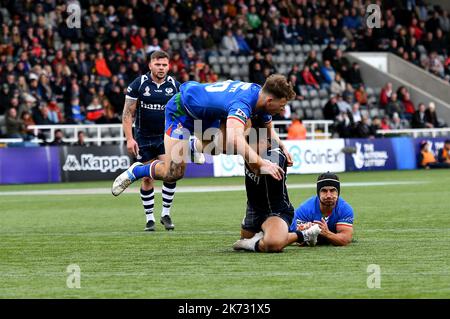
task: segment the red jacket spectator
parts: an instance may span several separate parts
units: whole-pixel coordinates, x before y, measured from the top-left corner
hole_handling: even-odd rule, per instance
[[[312,86],[319,87],[319,85],[318,83],[311,72],[310,71],[308,66],[305,66],[304,70],[302,72],[302,76],[304,81],[306,85],[310,85]]]
[[[101,76],[108,77],[108,78],[112,76],[112,74],[107,65],[106,61],[101,52],[99,52],[95,61],[95,67],[97,74]]]
[[[388,82],[382,89],[380,93],[380,106],[384,109],[387,105],[389,103],[392,92],[392,83]]]

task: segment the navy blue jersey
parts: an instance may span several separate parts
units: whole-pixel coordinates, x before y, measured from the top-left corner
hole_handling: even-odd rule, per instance
[[[245,82],[227,80],[229,81],[203,84],[197,82],[191,81],[183,83],[180,88],[182,102],[191,117],[211,122],[217,120],[222,120],[228,118],[233,118],[245,124],[251,115],[255,113],[255,109],[261,87],[257,84]],[[272,119],[271,115],[264,113],[260,115],[264,117],[265,122],[270,122]]]
[[[257,175],[251,171],[247,163],[245,163],[245,181],[247,197],[247,202],[249,207],[258,212],[265,213],[282,213],[286,211],[295,211],[291,203],[290,203],[286,185],[286,179],[287,161],[286,156],[280,148],[276,148],[268,150],[267,154],[262,155],[263,159],[266,159],[276,163],[284,170],[283,178],[279,181],[268,175]]]
[[[137,100],[135,127],[139,130],[142,135],[151,136],[160,135],[164,135],[165,110],[165,106],[172,96],[176,94],[179,90],[180,83],[170,76],[167,76],[165,80],[162,84],[158,84],[153,81],[152,80],[149,72],[138,77],[128,86],[126,98]]]

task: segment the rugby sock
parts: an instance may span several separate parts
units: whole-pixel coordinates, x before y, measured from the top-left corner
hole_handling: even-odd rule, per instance
[[[164,182],[162,188],[162,196],[163,206],[162,210],[161,217],[168,215],[170,215],[170,211],[174,196],[176,187],[176,183],[170,183]]]
[[[140,192],[140,194],[146,217],[147,222],[151,220],[155,222],[154,214],[153,216],[154,204],[154,190],[153,188],[149,190],[143,190],[141,187]]]
[[[256,252],[261,252],[261,250],[259,248],[259,244],[260,240],[259,240],[255,243],[254,250]]]
[[[164,161],[159,160],[155,160],[149,164],[149,174],[148,176],[153,179],[154,179],[155,173],[155,168],[158,163],[163,162]]]
[[[132,172],[136,179],[140,179],[144,177],[149,177],[150,175],[150,165],[148,164],[146,165],[140,165],[135,167]]]
[[[305,241],[303,233],[303,231],[297,231],[294,233],[296,233],[298,237],[297,242],[299,243],[303,243]]]

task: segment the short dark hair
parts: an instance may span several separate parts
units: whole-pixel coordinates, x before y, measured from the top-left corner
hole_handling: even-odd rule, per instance
[[[262,91],[267,94],[273,95],[275,98],[279,99],[286,98],[288,101],[293,99],[296,94],[293,89],[292,84],[288,82],[285,76],[278,74],[273,74],[268,77],[265,82],[262,88]]]
[[[161,59],[165,58],[170,59],[169,54],[166,52],[161,50],[157,50],[152,53],[150,57],[150,61],[154,60]]]

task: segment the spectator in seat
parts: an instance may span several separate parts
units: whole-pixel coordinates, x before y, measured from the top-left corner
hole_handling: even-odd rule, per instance
[[[434,128],[438,128],[442,125],[440,125],[438,120],[434,102],[429,102],[428,108],[425,111],[425,122],[427,123],[427,127]]]
[[[323,109],[323,111],[324,119],[329,120],[335,121],[337,117],[340,113],[339,107],[337,103],[337,97],[336,95],[332,95],[330,99],[325,105]]]
[[[359,86],[363,82],[360,71],[360,67],[359,64],[355,62],[354,64],[353,62],[351,69],[350,69],[347,81],[349,83],[355,88]]]
[[[232,54],[234,55],[238,55],[240,50],[239,51],[239,46],[237,41],[235,37],[234,38],[233,33],[231,29],[228,29],[225,34],[222,38],[221,45],[222,50],[228,55]]]
[[[319,84],[311,72],[309,66],[307,65],[305,65],[304,70],[303,68],[302,75],[303,81],[309,90],[310,90],[314,89],[319,90],[320,88]]]
[[[104,109],[97,96],[95,96],[92,100],[92,102],[87,106],[86,111],[86,119],[91,122],[93,122],[97,124],[106,122],[105,121],[104,116]]]
[[[72,145],[75,146],[81,146],[85,147],[89,145],[85,142],[85,135],[84,131],[78,131],[78,135],[77,133],[78,138],[76,142]]]
[[[330,86],[332,83],[335,79],[336,73],[334,69],[331,65],[331,64],[330,60],[326,60],[325,59],[324,64],[321,68],[321,74],[326,83],[328,83]]]
[[[331,93],[338,95],[342,95],[346,88],[346,84],[340,73],[336,73],[335,79],[334,80],[331,84],[330,91],[331,89]]]
[[[364,84],[361,83],[357,89],[355,91],[355,100],[361,104],[361,105],[366,106],[368,103],[368,95],[366,91],[365,92],[365,88]]]
[[[397,112],[394,112],[392,116],[391,129],[396,130],[404,129],[408,128],[404,123],[403,121]]]
[[[419,103],[418,108],[418,110],[413,114],[411,122],[411,127],[414,128],[432,128],[432,124],[426,122],[426,117],[425,113],[426,107],[424,103]]]
[[[6,129],[6,137],[9,138],[22,138],[22,133],[24,124],[22,120],[18,118],[17,109],[12,107],[13,108],[8,109],[5,119]]]
[[[107,64],[102,52],[98,52],[95,61],[95,68],[98,75],[104,77],[109,78],[113,75],[112,74]]]
[[[305,140],[306,138],[307,131],[301,120],[296,113],[291,114],[292,123],[288,129],[288,134],[287,139],[290,140]]]
[[[413,103],[410,98],[410,93],[406,90],[405,89],[402,101],[403,105],[405,119],[412,120],[412,118],[415,112],[415,108]]]
[[[56,129],[58,130],[55,130],[54,140],[50,143],[50,145],[55,146],[62,146],[67,145],[67,143],[63,141],[63,137],[64,137],[63,133],[61,129]]]
[[[393,92],[392,84],[393,83],[389,82],[385,84],[385,86],[381,89],[380,93],[379,102],[381,108],[386,108],[389,102]]]
[[[396,92],[392,92],[391,97],[389,103],[385,106],[386,108],[386,112],[390,118],[393,118],[394,113],[401,117],[399,118],[404,118],[403,110],[403,106],[401,102],[398,100]]]

